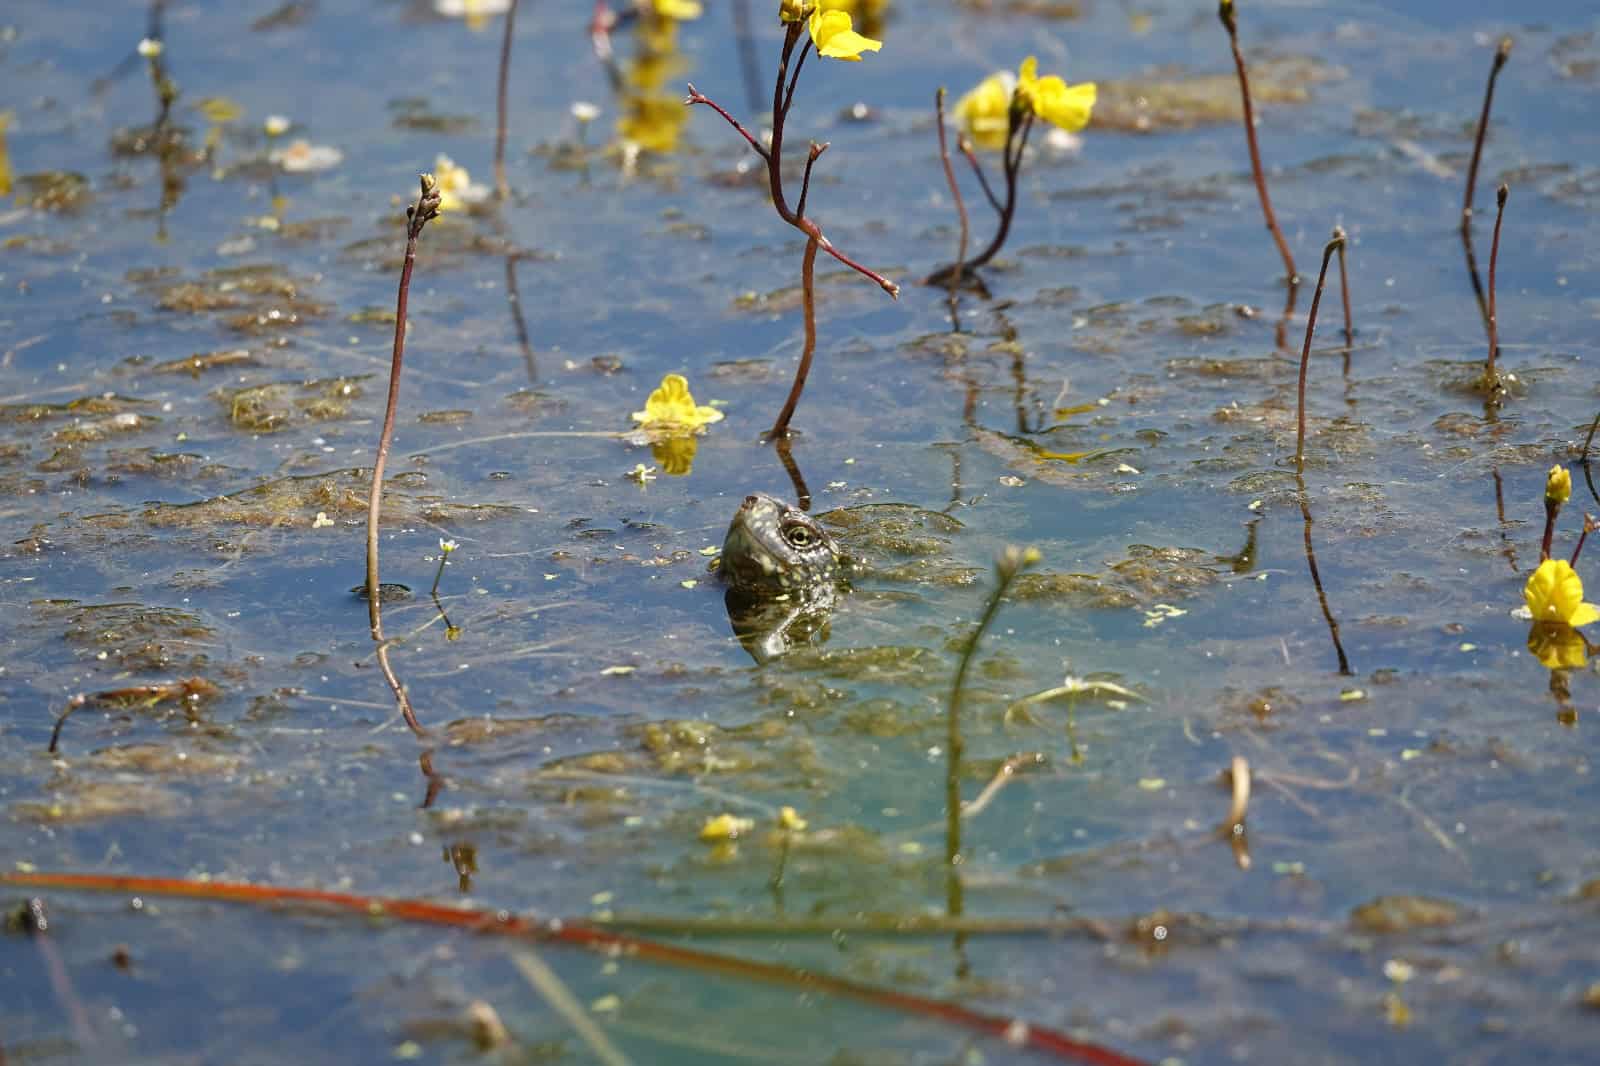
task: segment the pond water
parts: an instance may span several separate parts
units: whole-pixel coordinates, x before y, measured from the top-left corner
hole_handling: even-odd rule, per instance
[[[746,493],[797,494],[779,451],[763,442],[801,352],[800,235],[773,214],[757,158],[710,109],[681,106],[688,80],[758,130],[784,29],[765,5],[718,0],[674,31],[624,22],[610,73],[590,48],[586,5],[521,5],[510,73],[508,198],[447,212],[421,235],[382,538],[383,577],[415,593],[384,610],[393,663],[428,734],[409,732],[375,662],[361,585],[367,483],[383,413],[406,204],[442,154],[491,187],[500,18],[475,25],[408,0],[212,4],[21,0],[1,13],[0,215],[0,872],[65,871],[262,882],[638,924],[639,935],[914,993],[1058,1029],[1150,1062],[1575,1062],[1600,1040],[1600,846],[1593,765],[1600,676],[1581,642],[1547,668],[1514,611],[1540,554],[1546,473],[1563,464],[1575,486],[1554,538],[1563,559],[1599,500],[1579,452],[1600,404],[1600,18],[1578,2],[1357,3],[1239,5],[1275,207],[1306,280],[1285,317],[1283,267],[1260,221],[1226,37],[1210,6],[1161,0],[889,4],[868,18],[885,47],[858,64],[812,59],[787,124],[790,149],[825,139],[808,208],[838,247],[902,284],[897,302],[826,256],[817,265],[818,358],[796,416],[791,461],[823,519],[866,564],[809,643],[776,657],[745,650],[706,561]],[[0,937],[5,1062],[1025,1062],[1038,1053],[846,996],[550,945],[538,953],[556,979],[529,984],[514,941],[349,917],[0,885],[8,913],[41,894],[51,929]],[[954,254],[958,229],[935,138],[934,88],[959,93],[1031,53],[1045,72],[1101,83],[1096,120],[1073,140],[1033,136],[1013,233],[977,293],[917,283]],[[1478,177],[1475,258],[1486,280],[1496,184],[1510,185],[1496,280],[1504,403],[1473,391],[1488,346],[1457,222],[1490,56],[1511,35]],[[975,654],[961,712],[961,864],[947,862],[948,692],[1006,545],[1038,548]],[[1345,346],[1336,279],[1320,305],[1303,477],[1294,466],[1297,363],[1322,242],[1347,230],[1354,343]],[[726,414],[685,449],[622,437],[666,372]],[[1236,757],[1254,777],[1246,837],[1220,839]],[[976,243],[995,223],[959,157]],[[754,820],[735,842],[700,839],[722,813]],[[1101,686],[1027,703],[1071,678]],[[1594,546],[1576,568],[1600,589]]]

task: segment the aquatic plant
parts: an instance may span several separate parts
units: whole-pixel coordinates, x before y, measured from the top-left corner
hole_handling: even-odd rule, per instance
[[[632,935],[620,928],[627,923],[526,917],[508,911],[279,885],[220,880],[30,871],[0,870],[0,885],[23,888],[110,893],[129,896],[226,902],[269,909],[299,908],[361,917],[369,923],[383,921],[469,932],[479,935],[584,948],[614,958],[636,959],[671,967],[832,996],[912,1016],[927,1018],[1041,1053],[1054,1059],[1100,1066],[1147,1066],[1142,1060],[1073,1037],[1055,1028],[978,1011],[964,1005],[793,966],[760,961]],[[921,936],[945,931],[945,923],[924,923],[913,918],[872,930],[878,934]],[[975,922],[971,934],[993,928],[1008,933],[1050,931],[1050,923],[1019,925],[1003,922]],[[841,929],[841,922],[830,918],[828,929]],[[42,902],[33,911],[43,913]]]
[[[936,100],[941,156],[962,223],[957,261],[930,274],[927,283],[954,286],[971,277],[973,271],[991,261],[1004,245],[1016,214],[1018,180],[1024,155],[1036,118],[1073,133],[1088,126],[1097,97],[1097,85],[1092,81],[1069,86],[1059,75],[1038,76],[1036,56],[1024,58],[1015,77],[1006,70],[991,75],[956,102],[955,117],[963,130],[957,145],[973,170],[988,201],[1000,220],[991,242],[969,262],[965,258],[967,224],[965,208],[948,162],[942,105],[942,88]],[[974,143],[984,149],[1001,151],[1005,201],[998,199],[972,147]]]
[[[1009,545],[995,563],[995,585],[971,633],[963,640],[946,707],[946,830],[947,910],[950,916],[958,916],[962,910],[962,890],[959,867],[963,859],[961,848],[962,803],[961,798],[962,763],[965,745],[961,721],[961,711],[967,674],[984,634],[992,623],[1007,592],[1017,577],[1040,561],[1041,553],[1034,546],[1023,549]]]
[[[1511,37],[1503,37],[1498,43],[1492,63],[1486,86],[1482,108],[1476,127],[1473,148],[1467,172],[1460,226],[1464,233],[1470,230],[1477,176],[1491,110],[1497,78],[1510,57],[1513,43]]]
[[[1299,370],[1297,400],[1297,437],[1295,460],[1297,470],[1303,467],[1306,426],[1306,389],[1309,361],[1320,302],[1324,288],[1330,258],[1336,250],[1342,252],[1346,239],[1341,229],[1335,228],[1332,238],[1325,246],[1318,278],[1309,313]]]
[[[800,0],[781,0],[779,16],[785,28],[773,93],[772,130],[769,143],[765,145],[719,104],[689,84],[686,105],[705,104],[722,117],[766,164],[773,207],[781,219],[808,237],[802,260],[802,283],[805,341],[800,362],[788,397],[767,436],[770,440],[785,436],[806,381],[816,347],[814,263],[819,248],[878,285],[892,297],[898,298],[900,286],[841,252],[805,212],[813,166],[829,145],[810,142],[798,199],[792,208],[785,193],[782,171],[783,149],[787,120],[801,72],[813,48],[824,57],[860,62],[862,52],[877,51],[882,44],[855,31],[849,14],[840,10],[824,11],[821,6]]]
[[[1541,561],[1550,560],[1554,529],[1561,508],[1571,497],[1571,475],[1564,466],[1554,465],[1548,473],[1544,496],[1544,503],[1546,519],[1541,546]]]
[[[1243,120],[1254,180],[1266,225],[1272,235],[1284,264],[1291,295],[1300,280],[1294,260],[1274,213],[1261,160],[1255,129],[1255,120],[1247,69],[1238,41],[1237,18],[1233,0],[1220,0],[1218,8],[1219,18],[1228,35],[1241,92]]]
[[[1510,190],[1506,184],[1501,184],[1497,190],[1497,208],[1490,253],[1488,279],[1487,313],[1488,349],[1484,371],[1478,387],[1488,396],[1490,403],[1495,403],[1505,394],[1506,388],[1497,368],[1498,342],[1498,328],[1496,294],[1497,264],[1504,210]]]
[[[1529,577],[1524,589],[1524,598],[1527,608],[1536,622],[1556,623],[1576,628],[1588,625],[1600,620],[1600,608],[1583,600],[1584,592],[1582,580],[1568,561],[1546,558]]]
[[[689,473],[697,450],[697,438],[707,426],[723,419],[723,412],[713,407],[696,404],[685,377],[670,373],[663,376],[661,383],[647,398],[644,409],[632,413],[631,417],[639,426],[638,433],[630,436],[638,443],[650,443],[654,460],[670,475],[679,476]]]
[[[509,72],[517,6],[517,0],[511,0],[507,8],[499,59],[497,81],[497,108],[496,137],[493,164],[496,198],[503,201],[509,197],[509,187],[505,169],[505,149],[507,138],[508,112],[509,108],[508,95]]]
[[[407,239],[397,296],[395,327],[385,414],[374,462],[368,504],[366,539],[366,590],[371,636],[376,646],[379,663],[409,727],[419,736],[426,732],[417,719],[407,694],[389,664],[387,643],[382,630],[378,537],[381,508],[383,474],[391,445],[398,402],[406,332],[408,295],[419,239],[426,224],[438,217],[442,204],[442,191],[433,174],[419,174],[420,195],[407,209]]]

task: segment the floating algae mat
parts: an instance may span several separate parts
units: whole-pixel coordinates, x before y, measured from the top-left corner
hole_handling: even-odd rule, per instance
[[[517,3],[506,74],[503,196],[495,164],[505,3],[422,0],[120,5],[70,0],[0,12],[0,358],[0,904],[5,1063],[284,1062],[735,1063],[1583,1061],[1600,1040],[1600,834],[1595,816],[1600,642],[1600,533],[1577,550],[1600,476],[1600,253],[1600,40],[1582,3],[1234,3],[1262,170],[1257,188],[1229,31],[1210,4],[830,2],[827,12],[734,0],[601,8]],[[771,550],[840,552],[829,580],[749,603],[730,593],[714,561],[741,500],[760,492],[806,507]],[[398,324],[405,351],[378,522],[383,644],[370,631],[364,537]],[[421,172],[442,208],[417,237],[404,316],[395,304]],[[1039,551],[995,605],[996,560],[1011,544]],[[766,442],[803,364],[787,439]],[[934,92],[943,84],[950,177],[942,164]]]

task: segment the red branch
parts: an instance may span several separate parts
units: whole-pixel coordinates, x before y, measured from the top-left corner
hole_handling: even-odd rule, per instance
[[[609,931],[583,921],[541,921],[509,913],[446,905],[419,900],[386,898],[264,884],[93,874],[0,872],[0,884],[18,887],[110,892],[239,903],[265,907],[304,905],[483,934],[525,938],[604,951],[620,951],[638,958],[728,976],[829,994],[958,1026],[1049,1054],[1060,1060],[1103,1066],[1149,1066],[1144,1062],[1109,1049],[1078,1041],[1056,1030],[973,1010],[964,1006],[797,968],[715,954]]]

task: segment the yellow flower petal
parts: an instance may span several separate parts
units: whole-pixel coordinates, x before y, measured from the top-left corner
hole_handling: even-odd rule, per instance
[[[676,20],[691,20],[700,17],[703,9],[698,0],[653,0],[653,7],[658,16]]]
[[[1081,130],[1088,124],[1097,96],[1097,87],[1093,82],[1069,86],[1058,76],[1037,77],[1037,58],[1029,55],[1020,65],[1016,92],[1018,97],[1035,115],[1069,132]]]
[[[1016,78],[1008,72],[996,72],[963,96],[955,106],[954,115],[973,142],[981,148],[995,151],[1003,148],[1010,129],[1010,113],[1012,97],[1016,86]]]
[[[1600,620],[1600,610],[1592,604],[1583,602],[1584,589],[1580,577],[1565,560],[1547,559],[1530,575],[1524,590],[1525,602],[1535,622],[1546,623],[1554,622],[1570,626],[1582,626]]]
[[[724,813],[708,820],[700,831],[699,837],[702,841],[713,843],[733,840],[753,829],[755,824],[752,819],[737,817],[728,813]]]
[[[824,11],[818,8],[811,15],[807,28],[820,56],[858,62],[862,51],[878,51],[883,46],[881,42],[864,36],[854,31],[851,15],[839,10]]]
[[[1563,466],[1557,465],[1552,467],[1547,478],[1545,501],[1563,505],[1571,496],[1571,479],[1569,471]]]
[[[632,413],[632,418],[648,429],[675,429],[692,430],[720,420],[725,416],[713,407],[696,405],[684,377],[677,374],[668,374],[663,377],[661,384],[648,398],[644,410]]]

